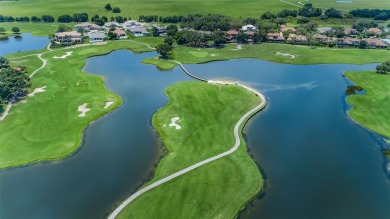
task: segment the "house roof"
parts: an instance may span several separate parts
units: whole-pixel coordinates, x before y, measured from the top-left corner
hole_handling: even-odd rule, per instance
[[[313,35],[313,38],[318,39],[327,39],[328,37],[324,35],[320,34],[317,34]]]
[[[280,32],[284,32],[289,30],[293,32],[297,31],[296,30],[295,28],[291,27],[286,27],[285,25],[281,25],[280,28]]]
[[[298,41],[307,41],[307,37],[303,35],[298,35],[290,33],[288,39],[286,40],[290,40],[289,41],[294,39]]]
[[[352,28],[345,28],[344,30],[344,34],[348,35],[352,33],[360,33],[358,31]]]
[[[324,33],[332,31],[332,28],[330,27],[319,27],[318,29],[317,27],[317,32],[322,33]]]
[[[93,32],[87,35],[89,36],[87,37],[92,38],[105,38],[105,34],[102,32]]]
[[[71,31],[69,32],[61,32],[54,34],[55,36],[62,37],[66,36],[77,37],[81,37],[81,33],[79,33],[76,31]]]
[[[228,33],[226,34],[233,35],[237,35],[239,32],[235,30],[230,30],[226,32]]]
[[[366,41],[368,45],[373,45],[381,47],[388,47],[388,45],[380,40],[381,39],[375,38],[364,38],[366,39],[362,39]]]
[[[88,22],[83,22],[85,23],[81,23],[74,26],[76,27],[87,27],[92,25],[92,24]]]
[[[364,32],[369,32],[377,34],[381,34],[382,32],[382,30],[378,28],[370,28],[368,29]]]
[[[140,27],[137,26],[129,28],[130,31],[133,32],[150,33],[145,29],[147,28],[143,27]]]
[[[284,36],[282,34],[276,33],[268,33],[267,35],[267,39],[272,40],[285,40]]]
[[[116,33],[118,35],[126,35],[125,31],[117,29],[112,32]]]

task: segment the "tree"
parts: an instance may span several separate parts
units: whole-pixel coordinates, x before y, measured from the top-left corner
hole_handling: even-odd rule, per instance
[[[170,36],[168,36],[168,37],[164,39],[164,43],[170,45],[171,47],[174,42],[174,38]]]
[[[248,35],[245,33],[241,31],[242,32],[238,33],[237,38],[237,42],[240,43],[247,43],[248,41]]]
[[[156,48],[157,54],[158,52],[161,56],[161,58],[167,59],[169,54],[168,53],[174,48],[170,45],[165,43],[163,44],[159,44]]]
[[[112,40],[117,39],[117,34],[115,32],[109,31],[108,34],[107,33],[109,39]]]
[[[73,21],[76,22],[87,22],[88,20],[88,14],[86,13],[75,13],[73,16]]]
[[[319,8],[314,8],[312,4],[310,3],[306,3],[303,7],[298,10],[298,15],[306,17],[317,17],[321,15],[322,15],[322,10]]]
[[[218,47],[222,44],[226,43],[226,33],[223,31],[217,30],[219,31],[214,31],[211,37],[216,47]]]
[[[42,21],[47,22],[54,22],[54,17],[49,15],[44,15],[41,17]]]
[[[71,31],[73,28],[69,26],[64,24],[60,24],[57,29],[57,32],[64,32]]]
[[[170,36],[175,36],[176,32],[178,32],[178,28],[177,26],[172,24],[172,25],[167,26],[166,31],[167,31],[167,35]]]
[[[114,7],[112,11],[114,12],[112,13],[121,13],[121,9],[118,7]]]
[[[73,21],[73,20],[72,16],[68,15],[62,15],[60,16],[59,16],[57,20],[58,22],[69,23]]]
[[[108,3],[107,3],[104,8],[105,8],[106,11],[111,11],[112,9],[111,5]]]
[[[367,42],[364,40],[360,40],[358,46],[360,49],[365,49],[367,46]]]
[[[11,29],[13,33],[19,33],[20,32],[20,28],[16,27],[14,27]]]
[[[333,8],[328,9],[325,11],[325,15],[330,18],[342,18],[342,15],[340,11],[332,7]]]
[[[4,34],[6,31],[6,29],[2,27],[0,27],[0,33]]]
[[[376,72],[380,74],[386,74],[390,72],[390,60],[388,61],[387,61],[381,64],[376,67]]]

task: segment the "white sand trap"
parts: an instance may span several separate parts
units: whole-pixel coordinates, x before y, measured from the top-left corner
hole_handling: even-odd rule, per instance
[[[111,106],[114,102],[110,101],[106,102],[106,104],[104,108],[105,109]]]
[[[44,87],[33,89],[35,90],[31,93],[27,95],[30,97],[32,97],[37,93],[45,92],[47,90],[44,90],[48,87],[46,86],[42,86]]]
[[[168,125],[174,127],[177,129],[181,129],[181,126],[175,123],[179,120],[180,120],[180,117],[174,117],[171,119],[171,123]]]
[[[294,58],[297,56],[286,53],[284,53],[276,52],[275,56],[276,55],[289,56],[290,58]]]
[[[87,103],[85,103],[83,104],[78,107],[78,111],[82,113],[77,116],[81,117],[85,117],[86,116],[86,112],[90,111],[92,109],[85,107],[89,104]]]
[[[69,56],[72,55],[73,51],[68,51],[70,52],[66,52],[65,55],[61,56],[53,56],[53,58],[58,59],[64,59]]]
[[[233,50],[241,50],[242,49],[242,45],[239,45],[239,43],[236,47],[236,49],[230,49]]]
[[[212,57],[216,56],[216,54],[211,54]]]

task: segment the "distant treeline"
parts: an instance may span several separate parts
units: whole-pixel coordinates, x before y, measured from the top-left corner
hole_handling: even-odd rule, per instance
[[[380,9],[358,9],[348,12],[352,15],[356,17],[368,18],[372,18],[376,20],[389,20],[390,18],[390,10]]]
[[[32,16],[31,18],[24,16],[25,17],[20,17],[6,16],[0,15],[0,22],[31,22],[55,22],[55,18],[53,16],[49,15],[44,15],[40,17],[36,16]],[[74,16],[66,15],[62,15],[57,18],[57,21],[60,22],[66,23],[73,22],[85,22],[89,21],[88,14],[86,13],[76,13],[72,15]]]

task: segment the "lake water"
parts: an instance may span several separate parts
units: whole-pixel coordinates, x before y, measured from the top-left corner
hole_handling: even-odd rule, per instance
[[[209,79],[229,79],[245,83],[261,91],[266,95],[268,102],[267,109],[251,119],[245,131],[252,154],[261,165],[268,177],[266,194],[254,207],[243,213],[242,218],[384,218],[390,214],[390,185],[384,169],[385,160],[379,149],[386,146],[380,138],[351,121],[346,114],[347,107],[344,92],[349,82],[341,76],[344,70],[355,70],[372,69],[376,65],[286,65],[251,59],[242,59],[196,65],[187,65],[188,69],[197,75]],[[81,149],[71,157],[61,161],[44,163],[0,171],[0,218],[103,218],[119,202],[123,200],[147,179],[159,155],[159,141],[151,123],[151,117],[156,110],[167,103],[167,98],[163,92],[168,85],[181,81],[192,80],[179,69],[161,72],[156,67],[139,63],[143,59],[156,53],[134,54],[124,50],[88,59],[84,71],[105,77],[107,87],[123,97],[124,103],[120,108],[91,124],[85,131],[85,137]]]
[[[50,42],[50,38],[49,40],[48,37],[44,37],[32,36],[31,34],[27,33],[23,33],[21,38],[15,38],[10,36],[8,40],[0,40],[0,56],[4,56],[4,55],[17,52],[21,52],[33,50],[37,50],[45,48]]]

